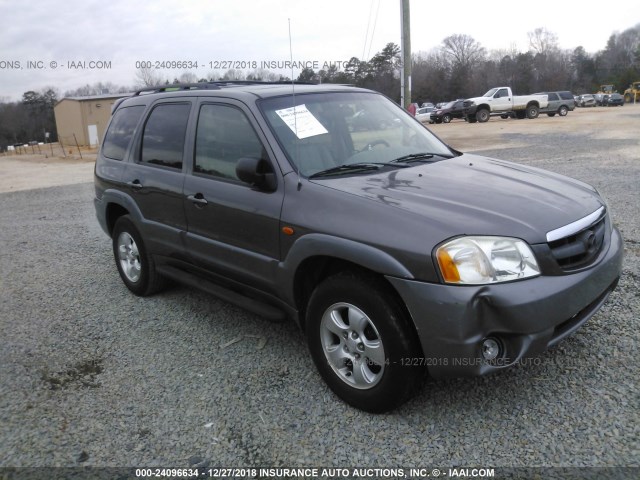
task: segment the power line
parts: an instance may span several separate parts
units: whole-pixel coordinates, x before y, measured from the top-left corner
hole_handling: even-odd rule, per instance
[[[364,60],[365,51],[366,51],[367,42],[369,34],[369,30],[371,21],[371,17],[373,12],[373,4],[374,0],[371,0],[369,16],[368,14],[368,20],[363,49],[362,55],[361,59]]]
[[[374,35],[375,35],[375,31],[377,23],[381,0],[378,0],[378,5],[376,10],[376,14],[375,18],[371,37],[369,46],[369,50],[367,54],[367,58],[370,58],[370,52],[372,47]]]

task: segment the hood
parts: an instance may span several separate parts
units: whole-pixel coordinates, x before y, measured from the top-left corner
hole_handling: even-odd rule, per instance
[[[467,154],[435,163],[371,174],[313,179],[315,183],[389,207],[410,213],[414,222],[423,218],[425,229],[443,239],[458,235],[497,235],[521,238],[532,244],[546,242],[546,233],[584,217],[604,205],[594,188],[580,181],[547,171],[499,160]]]
[[[471,98],[465,99],[465,103],[470,104],[480,103],[484,102],[489,98],[493,98],[491,97],[475,97]]]

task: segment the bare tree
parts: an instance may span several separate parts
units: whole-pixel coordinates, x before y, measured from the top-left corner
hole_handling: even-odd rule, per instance
[[[145,67],[141,67],[136,72],[136,76],[135,81],[136,87],[142,88],[149,87],[153,87],[164,84],[165,80],[160,77],[160,75],[156,74],[153,69]]]
[[[558,36],[554,33],[549,31],[545,28],[537,28],[533,31],[528,33],[530,47],[533,52],[539,54],[544,55],[558,50]]]
[[[470,36],[465,34],[455,34],[448,37],[443,40],[443,48],[444,52],[449,58],[452,63],[452,68],[457,68],[461,67],[466,68],[472,67],[484,59],[486,51],[477,41]]]
[[[449,88],[458,95],[466,97],[480,94],[477,90],[481,88],[481,83],[473,82],[473,79],[481,76],[473,74],[479,67],[485,59],[486,51],[477,41],[470,36],[465,34],[454,34],[444,39],[442,50],[444,54],[449,62],[449,73],[450,77]]]
[[[179,79],[179,83],[185,84],[196,83],[198,82],[198,78],[194,73],[190,72],[185,72],[180,75]]]
[[[236,81],[234,80],[241,81],[246,79],[245,75],[243,71],[234,69],[230,69],[222,76],[221,80],[230,81]]]

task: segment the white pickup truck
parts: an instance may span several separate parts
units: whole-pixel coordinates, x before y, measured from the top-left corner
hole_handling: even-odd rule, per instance
[[[466,119],[471,123],[488,121],[491,115],[500,115],[504,117],[512,115],[520,119],[525,118],[536,118],[541,108],[546,108],[548,104],[548,100],[547,95],[539,94],[518,96],[514,96],[510,87],[497,87],[491,89],[482,96],[468,99],[464,101],[465,115]]]

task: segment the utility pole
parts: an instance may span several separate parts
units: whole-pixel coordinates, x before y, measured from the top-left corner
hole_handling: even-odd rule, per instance
[[[411,47],[410,24],[410,0],[400,0],[401,14],[401,53],[402,61],[401,84],[401,106],[407,109],[411,102]]]

